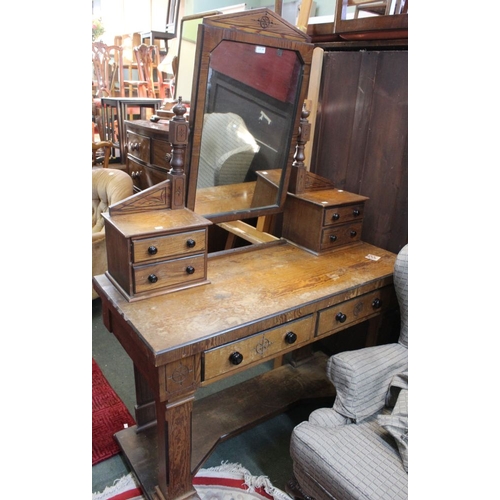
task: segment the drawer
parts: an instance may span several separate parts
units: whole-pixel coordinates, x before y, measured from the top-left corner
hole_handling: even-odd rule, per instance
[[[133,132],[127,131],[127,154],[132,156],[147,163],[151,162],[150,161],[150,138],[137,134]]]
[[[360,203],[358,204],[345,206],[341,206],[329,208],[324,211],[324,217],[323,226],[328,226],[336,224],[340,224],[363,218],[364,210],[364,203]]]
[[[170,170],[171,166],[169,160],[168,162],[166,158],[166,154],[170,154],[172,149],[170,143],[166,141],[162,141],[154,139],[151,145],[151,164]]]
[[[318,326],[317,337],[336,330],[341,330],[352,324],[362,321],[370,316],[384,311],[397,305],[397,300],[393,286],[388,286],[342,303],[320,311],[318,315]]]
[[[314,323],[313,316],[309,315],[299,320],[293,321],[257,334],[245,339],[204,352],[204,358],[203,380],[208,380],[264,360],[287,352],[294,349],[299,345],[311,339],[314,334]]]
[[[340,226],[334,226],[323,230],[321,240],[320,249],[324,250],[337,247],[352,242],[359,241],[361,237],[362,225],[362,221],[357,222]]]
[[[204,252],[206,247],[206,230],[199,230],[149,238],[132,240],[132,258],[134,263],[140,263],[148,261],[168,258]]]
[[[130,176],[132,177],[133,181],[134,188],[138,188],[139,190],[143,190],[147,187],[146,182],[146,174],[145,167],[141,164],[140,164],[135,161],[129,156],[127,158],[127,169]]]
[[[133,273],[134,293],[138,293],[176,286],[180,284],[186,285],[206,278],[205,259],[205,254],[170,260],[147,265],[133,267]]]

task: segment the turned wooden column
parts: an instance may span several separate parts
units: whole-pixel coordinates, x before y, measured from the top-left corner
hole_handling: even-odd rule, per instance
[[[305,150],[305,144],[309,141],[311,126],[308,120],[310,113],[309,109],[308,111],[304,102],[301,115],[299,131],[294,159],[292,166],[291,174],[288,191],[295,194],[299,194],[304,192],[306,188],[307,169],[304,163],[305,157],[304,148]]]
[[[167,176],[171,180],[172,186],[172,209],[179,209],[185,207],[186,186],[186,178],[184,170],[185,155],[188,142],[189,126],[184,116],[187,110],[182,101],[182,97],[178,97],[178,102],[172,109],[175,115],[169,122],[169,137],[172,148],[170,155],[170,162],[171,168]]]

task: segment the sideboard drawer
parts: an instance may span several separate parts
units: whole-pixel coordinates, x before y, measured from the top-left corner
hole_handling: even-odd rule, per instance
[[[146,170],[144,166],[136,161],[131,158],[133,157],[129,156],[127,158],[127,166],[129,175],[131,176],[133,180],[134,190],[143,190],[148,187],[147,183],[147,179]]]
[[[167,161],[166,155],[171,153],[172,148],[170,143],[166,141],[154,140],[151,146],[151,162],[153,165],[161,167],[169,170],[171,168],[170,161]]]
[[[140,293],[157,289],[174,287],[180,284],[187,285],[204,279],[206,275],[204,254],[159,262],[141,266],[133,266],[134,293]]]
[[[187,232],[137,240],[133,240],[132,244],[133,248],[133,263],[140,263],[154,259],[162,259],[168,257],[187,255],[194,253],[204,252],[206,247],[206,230],[199,230],[195,231]]]
[[[329,333],[336,330],[341,330],[353,324],[364,320],[371,316],[382,312],[396,305],[397,301],[393,286],[388,286],[323,310],[319,311],[318,322],[317,336]]]
[[[338,226],[333,226],[327,229],[324,229],[322,233],[321,246],[320,245],[321,250],[324,250],[347,244],[352,242],[359,241],[361,237],[362,225],[362,221]]]
[[[347,206],[339,206],[330,208],[325,210],[324,215],[324,219],[323,226],[329,226],[335,224],[340,224],[363,218],[364,207],[364,203],[359,203],[359,204]]]
[[[147,163],[150,161],[150,139],[147,137],[128,131],[127,134],[127,154],[132,156]]]
[[[293,321],[257,334],[245,339],[204,352],[203,380],[209,380],[222,375],[242,368],[269,358],[270,359],[293,349],[302,343],[309,341],[314,336],[314,323],[313,316],[309,315],[299,320]]]

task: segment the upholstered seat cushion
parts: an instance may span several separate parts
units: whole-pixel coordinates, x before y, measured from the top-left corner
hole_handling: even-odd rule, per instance
[[[335,499],[350,500],[384,500],[408,498],[408,477],[401,461],[396,443],[390,433],[377,422],[377,417],[373,416],[365,420],[360,424],[351,424],[334,427],[323,427],[304,421],[296,427],[292,435],[290,450],[294,463],[294,474],[304,491],[317,500]]]
[[[96,167],[92,169],[92,276],[103,274],[107,269],[107,256],[103,213],[108,211],[110,206],[132,195],[133,193],[133,182],[131,177],[125,172],[117,169],[103,168]],[[92,288],[92,300],[98,297],[97,293]]]

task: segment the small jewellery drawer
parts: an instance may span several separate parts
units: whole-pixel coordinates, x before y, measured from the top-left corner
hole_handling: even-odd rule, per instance
[[[187,255],[194,253],[204,252],[206,245],[206,230],[195,230],[197,231],[185,232],[137,240],[133,240],[133,263],[139,263],[159,259],[169,258],[178,256]]]
[[[257,334],[245,339],[204,352],[204,375],[203,380],[208,380],[263,360],[274,357],[296,348],[296,346],[311,339],[314,333],[314,325],[313,316],[309,315],[299,320],[293,321]]]
[[[150,139],[146,137],[136,134],[132,132],[127,132],[127,154],[132,156],[145,162],[150,162]]]
[[[361,204],[334,207],[324,210],[324,220],[323,225],[327,226],[335,224],[340,224],[358,219],[362,219],[364,210],[364,203],[359,203]]]
[[[318,329],[317,336],[343,329],[352,324],[362,321],[372,315],[382,312],[395,305],[397,302],[393,286],[388,286],[380,289],[320,311],[318,318]]]
[[[331,227],[323,230],[322,235],[320,248],[323,250],[343,245],[360,240],[362,228],[362,221],[354,222],[354,223]]]
[[[159,289],[197,281],[205,278],[205,256],[203,254],[165,261],[147,265],[133,267],[134,289],[134,293],[139,293],[147,291]]]

